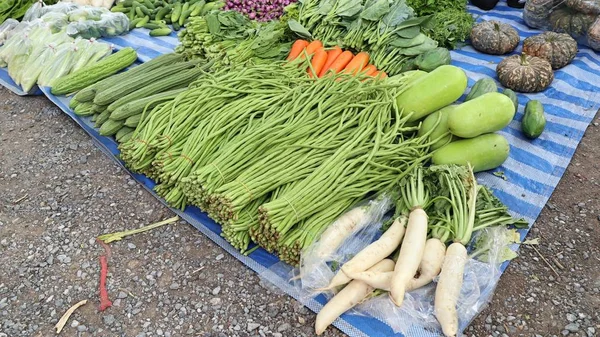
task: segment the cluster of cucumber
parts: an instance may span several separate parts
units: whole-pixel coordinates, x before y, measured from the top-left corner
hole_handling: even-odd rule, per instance
[[[136,28],[145,28],[150,30],[150,36],[166,36],[172,33],[172,29],[167,25],[172,25],[172,28],[176,31],[185,26],[191,17],[206,15],[211,10],[220,8],[225,4],[221,1],[207,3],[207,0],[125,0],[120,2],[110,10],[113,12],[120,12],[125,14],[129,17],[130,23],[130,30]]]

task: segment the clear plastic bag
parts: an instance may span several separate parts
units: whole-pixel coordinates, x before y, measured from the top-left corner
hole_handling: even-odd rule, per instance
[[[315,294],[328,285],[340,266],[344,263],[349,260],[358,252],[374,241],[377,236],[381,234],[382,220],[384,216],[393,206],[392,198],[385,193],[374,200],[368,201],[354,207],[348,213],[358,211],[362,213],[359,220],[354,228],[344,240],[339,242],[339,245],[332,247],[330,241],[323,244],[329,249],[322,249],[323,240],[321,238],[312,244],[309,248],[302,252],[299,274],[302,280],[301,285],[303,289],[308,291],[309,294]]]
[[[523,14],[523,18],[526,24],[533,28],[552,31],[569,34],[579,42],[590,47],[595,50],[600,51],[600,0],[527,0]]]
[[[94,63],[101,59],[102,57],[110,55],[112,52],[112,46],[104,43],[99,42],[94,39],[89,40],[83,39],[77,39],[75,42],[76,48],[76,52],[73,65],[72,72],[76,71],[84,67],[89,64]]]
[[[128,31],[129,20],[125,14],[121,13],[105,13],[101,15],[99,20],[90,20],[71,22],[67,27],[67,34],[74,37],[87,38],[85,39],[104,37],[120,35]]]
[[[42,86],[50,86],[53,80],[54,80],[68,74],[71,70],[74,64],[74,60],[78,52],[79,52],[75,43],[64,43],[55,48],[54,53],[54,57],[47,62],[45,62],[44,68],[40,74],[37,83]]]
[[[0,45],[1,45],[11,36],[11,32],[19,25],[19,21],[12,19],[7,19],[4,23],[0,24]]]
[[[62,29],[68,25],[68,18],[67,14],[58,12],[51,12],[44,15],[40,18],[42,21],[46,22],[48,27],[53,34],[62,31]]]
[[[69,12],[69,18],[68,18],[70,22],[96,21],[101,20],[102,15],[110,12],[104,8],[100,8],[85,6]]]
[[[77,4],[66,2],[59,2],[55,5],[45,6],[42,1],[38,1],[30,7],[24,16],[23,21],[33,21],[49,13],[61,13],[66,14],[70,12],[79,8]]]

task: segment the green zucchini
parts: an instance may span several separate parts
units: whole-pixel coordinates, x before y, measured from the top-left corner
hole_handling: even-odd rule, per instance
[[[69,103],[69,108],[71,109],[75,109],[81,102],[77,100],[74,98],[72,98]]]
[[[412,114],[408,119],[409,122],[419,120],[436,111],[456,101],[465,91],[467,84],[467,77],[464,71],[457,67],[449,65],[443,65],[416,80],[404,91],[396,98],[398,106],[402,111],[403,117]]]
[[[130,117],[125,120],[124,125],[129,127],[136,128],[139,123],[142,117],[142,115],[141,113]]]
[[[497,92],[490,92],[459,105],[450,112],[448,118],[448,127],[451,133],[462,138],[471,138],[476,137],[482,134],[498,131],[507,126],[512,120],[515,114],[513,102],[506,96]]]
[[[521,126],[522,130],[527,138],[534,139],[540,136],[543,132],[546,124],[546,120],[544,112],[544,108],[541,102],[537,100],[531,100],[526,104],[523,118],[521,122]]]
[[[430,133],[428,137],[430,141],[438,140],[429,147],[433,151],[447,144],[453,140],[454,136],[449,132],[448,125],[448,120],[449,112],[458,105],[450,105],[439,110],[427,116],[422,123],[417,136],[423,136],[428,133]]]
[[[109,119],[107,119],[102,125],[99,130],[99,134],[103,136],[108,136],[115,135],[123,126],[123,121],[116,121]]]
[[[106,110],[99,114],[95,121],[95,127],[97,128],[102,127],[100,126],[109,119],[110,113],[107,111],[109,110]]]
[[[64,95],[69,93],[73,93],[112,75],[117,72],[131,65],[137,58],[137,54],[134,49],[130,47],[126,47],[92,65],[84,67],[70,74],[59,78],[53,82],[51,92],[55,95]]]
[[[127,134],[134,132],[135,129],[127,126],[123,126],[123,127],[119,129],[115,135],[115,139],[119,142],[121,142],[122,137]]]
[[[130,78],[139,74],[149,72],[162,67],[179,62],[184,58],[181,54],[172,53],[168,54],[164,54],[140,65],[132,68],[126,71],[109,77],[79,91],[74,98],[81,102],[93,101],[97,92],[101,92],[114,86],[120,83],[126,79]]]
[[[497,92],[498,90],[496,83],[493,79],[489,78],[482,78],[475,83],[469,93],[465,99],[465,102],[475,98],[487,93],[493,92]]]
[[[516,111],[518,110],[518,98],[516,94],[513,90],[506,88],[503,92],[503,94],[507,96],[512,100]]]
[[[199,61],[189,61],[174,64],[150,71],[146,73],[137,74],[128,78],[97,94],[94,99],[94,103],[101,105],[108,105],[125,96],[133,92],[151,84],[170,75],[175,74],[187,69],[194,67]]]
[[[433,153],[432,159],[432,163],[436,165],[452,164],[463,165],[472,164],[474,173],[495,168],[501,165],[508,158],[510,147],[506,138],[499,134],[491,133],[472,138],[454,141],[440,148]]]
[[[181,93],[187,90],[187,88],[182,88],[160,93],[147,97],[136,100],[125,104],[118,107],[110,113],[110,118],[116,120],[123,120],[135,115],[143,113],[146,108],[148,113],[156,106],[162,102],[174,99]]]
[[[81,116],[90,116],[94,114],[95,113],[92,108],[93,108],[93,103],[89,102],[85,102],[77,105],[73,110],[76,115]]]

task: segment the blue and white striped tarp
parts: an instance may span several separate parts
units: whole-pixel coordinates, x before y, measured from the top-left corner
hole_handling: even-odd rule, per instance
[[[600,73],[600,56],[590,49],[582,47],[573,63],[555,73],[555,79],[551,87],[542,93],[519,96],[519,111],[513,122],[501,132],[511,143],[510,158],[495,172],[503,172],[506,180],[488,172],[478,174],[479,181],[493,189],[495,193],[510,209],[514,215],[522,217],[533,223],[557,185],[572,157],[588,125],[600,106]],[[175,211],[210,238],[250,268],[263,275],[270,275],[269,281],[296,299],[302,297],[295,288],[284,279],[267,271],[278,262],[278,258],[259,248],[248,256],[243,256],[220,237],[220,227],[204,214],[194,207],[190,207],[184,212]],[[173,49],[178,44],[175,34],[162,38],[150,38],[146,30],[134,30],[130,34],[105,40],[120,48],[130,46],[136,48],[142,62]],[[468,46],[452,52],[453,64],[464,69],[469,77],[469,86],[482,77],[495,78],[495,66],[503,57],[480,54]],[[375,318],[350,313],[344,315],[333,324],[350,336],[403,336]],[[531,99],[539,99],[544,105],[548,121],[546,129],[540,138],[531,141],[521,135],[520,122],[525,103]],[[113,139],[100,136],[88,120],[77,117],[68,107],[69,98],[52,96],[47,88],[42,88],[43,92],[58,106],[86,130],[106,153],[119,163],[117,146]],[[493,19],[508,22],[517,28],[522,39],[539,32],[525,26],[519,10],[512,9],[501,3],[492,12],[484,12],[474,8],[469,9],[481,19]],[[422,337],[439,336],[439,334],[419,327],[414,327],[409,330],[410,337]],[[320,296],[303,302],[313,311],[319,311],[326,299]],[[143,175],[131,175],[150,191],[155,183]],[[461,322],[463,330],[469,322]],[[521,230],[523,239],[528,230]]]

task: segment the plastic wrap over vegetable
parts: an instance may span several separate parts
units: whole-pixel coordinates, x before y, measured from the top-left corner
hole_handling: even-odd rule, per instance
[[[108,12],[100,15],[98,20],[84,20],[72,22],[68,25],[66,31],[68,35],[75,37],[81,37],[86,39],[103,37],[120,35],[128,31],[129,21],[126,15],[122,13],[112,13]]]
[[[0,25],[0,45],[2,45],[12,34],[12,33],[19,24],[20,23],[16,20],[12,19],[9,19]]]
[[[560,33],[567,33],[577,40],[578,42],[588,46],[597,51],[600,51],[600,1],[594,0],[527,0],[523,14],[523,18],[527,25],[534,28],[554,31]]]
[[[67,14],[68,13],[79,8],[79,6],[75,4],[67,2],[60,2],[54,5],[48,6],[43,6],[43,3],[40,1],[32,5],[26,13],[22,21],[32,21],[36,19],[40,18],[46,14],[51,12]]]
[[[69,24],[68,15],[64,13],[56,12],[51,12],[44,15],[39,19],[47,23],[49,28],[52,33],[57,33],[61,31],[65,27]]]
[[[358,205],[342,215],[321,234],[318,240],[302,253],[300,267],[300,273],[302,280],[302,287],[310,292],[315,291],[320,292],[327,288],[336,273],[332,269],[338,270],[341,265],[347,261],[356,253],[372,242],[374,238],[380,234],[381,222],[384,216],[393,206],[392,198],[387,194],[382,194],[375,199]]]

